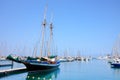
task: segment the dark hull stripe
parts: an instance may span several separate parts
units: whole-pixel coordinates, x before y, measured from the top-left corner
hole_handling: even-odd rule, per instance
[[[46,70],[55,69],[59,67],[59,65],[57,65],[57,64],[53,66],[45,65],[39,65],[41,64],[37,65],[26,63],[24,63],[24,64],[26,67],[28,71],[41,70]]]

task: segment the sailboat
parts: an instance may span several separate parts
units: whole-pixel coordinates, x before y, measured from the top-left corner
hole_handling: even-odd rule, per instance
[[[42,25],[42,40],[40,52],[40,57],[34,57],[36,58],[32,57],[27,57],[27,59],[23,60],[22,61],[19,57],[19,60],[17,56],[17,58],[13,58],[12,56],[7,57],[8,59],[21,63],[23,63],[26,67],[28,71],[41,70],[48,70],[57,69],[60,65],[60,61],[58,60],[56,55],[52,55],[51,57],[50,47],[50,43],[51,45],[50,41],[51,43],[53,35],[52,29],[53,31],[53,24],[51,20],[50,27],[50,37],[49,41],[50,39],[49,44],[47,48],[48,48],[47,56],[44,56],[43,58],[43,52],[46,52],[42,50],[46,50],[44,49],[45,47],[45,38],[44,40],[45,36],[46,22],[46,9],[45,7],[44,19]]]
[[[112,59],[111,62],[111,67],[116,68],[120,68],[120,36],[119,34],[118,40],[117,40],[114,48],[113,49],[113,57],[110,59]]]

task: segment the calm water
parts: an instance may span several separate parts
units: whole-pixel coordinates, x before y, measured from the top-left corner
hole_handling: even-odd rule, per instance
[[[110,64],[105,61],[101,60],[91,60],[93,61],[85,62],[81,62],[77,61],[71,62],[67,62],[61,63],[60,67],[58,67],[60,68],[56,70],[51,72],[26,72],[13,75],[8,76],[1,78],[0,79],[1,80],[120,80],[120,69],[114,69],[110,67]]]

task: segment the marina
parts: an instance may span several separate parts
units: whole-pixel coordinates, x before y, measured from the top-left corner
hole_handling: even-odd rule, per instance
[[[118,0],[68,0],[18,0],[0,0],[0,80],[120,80],[120,23],[119,25],[120,19],[120,1]]]
[[[119,80],[120,78],[120,69],[118,68],[111,68],[110,64],[105,60],[101,60],[93,59],[92,61],[86,62],[75,61],[71,62],[65,62],[61,63],[61,64],[59,68],[59,69],[53,71],[41,72],[42,71],[30,72],[26,71],[19,73],[19,72],[16,74],[3,77],[0,78],[0,80],[10,80],[14,78],[16,78],[16,80],[74,80],[72,79],[77,80],[81,80],[79,79],[86,80],[91,80],[89,79],[98,80]],[[19,65],[18,63],[17,65]]]

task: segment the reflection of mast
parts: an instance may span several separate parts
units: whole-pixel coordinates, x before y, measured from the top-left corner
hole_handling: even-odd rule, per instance
[[[60,69],[55,69],[57,70],[49,70],[51,71],[47,70],[49,71],[44,71],[32,72],[28,72],[26,79],[27,80],[56,80],[57,79],[57,75],[60,73]]]
[[[42,42],[40,52],[40,57],[42,57],[43,50],[44,46],[44,38],[46,25],[46,15],[47,7],[46,5],[44,15],[44,19],[42,25],[43,26],[42,29]]]
[[[50,40],[48,46],[48,56],[50,56],[50,46],[52,46],[51,43],[52,43],[53,35],[53,25],[52,21],[53,19],[53,15],[51,15],[51,19],[50,26]]]

